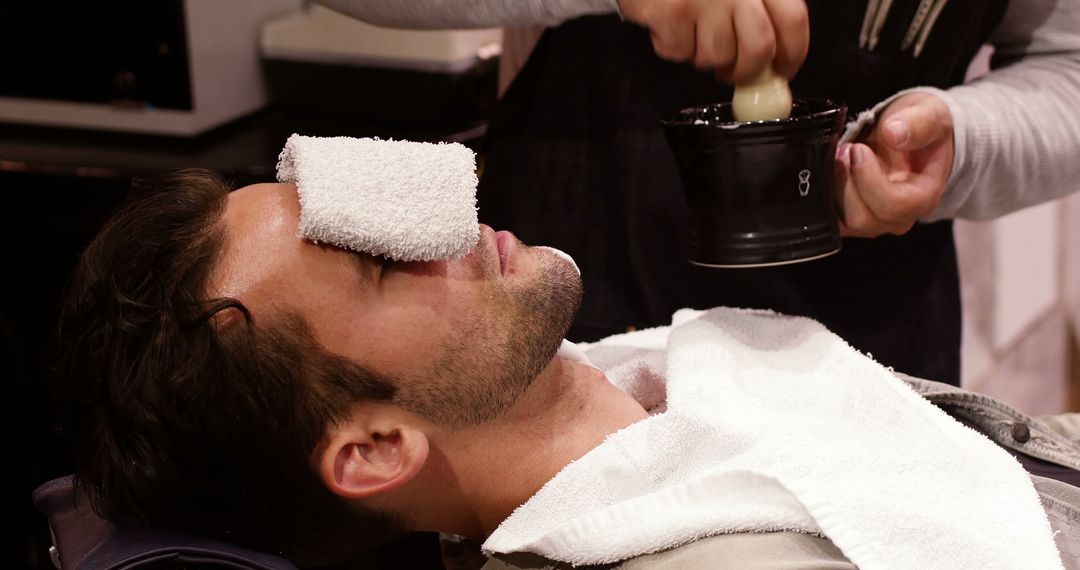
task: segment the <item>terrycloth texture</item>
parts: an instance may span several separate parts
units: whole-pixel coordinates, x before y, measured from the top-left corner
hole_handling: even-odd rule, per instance
[[[474,152],[458,143],[443,144],[342,137],[320,138],[294,134],[288,140],[280,155],[277,167],[278,181],[297,184],[301,211],[298,232],[300,237],[357,251],[404,261],[428,261],[463,257],[478,242],[479,234],[475,197],[477,183]]]
[[[823,533],[855,564],[864,570],[927,568],[971,569],[1062,568],[1046,517],[1029,477],[1014,459],[983,436],[951,419],[883,368],[813,321],[763,312],[717,309],[704,313],[680,312],[673,327],[617,336],[585,348],[589,357],[623,349],[626,361],[639,363],[621,370],[667,379],[667,411],[623,429],[561,472],[498,527],[483,546],[490,552],[527,551],[574,564],[608,563],[680,545],[700,537],[722,533],[781,529]],[[667,352],[662,370],[651,366],[658,352]],[[636,381],[613,370],[617,384]]]

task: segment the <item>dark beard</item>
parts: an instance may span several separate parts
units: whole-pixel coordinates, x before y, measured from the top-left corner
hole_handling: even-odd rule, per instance
[[[446,347],[443,355],[423,380],[411,383],[397,401],[400,405],[441,425],[460,427],[479,424],[496,418],[508,410],[555,356],[575,316],[581,300],[581,281],[575,270],[563,261],[552,256],[544,257],[537,280],[525,289],[512,292],[506,318],[497,323],[479,322],[469,323],[460,345]],[[478,346],[475,340],[487,338],[483,331],[496,326],[502,342],[495,346]]]

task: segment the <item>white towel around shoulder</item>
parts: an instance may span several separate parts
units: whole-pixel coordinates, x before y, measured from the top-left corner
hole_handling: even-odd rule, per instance
[[[301,209],[298,233],[301,238],[402,261],[425,261],[460,258],[469,252],[479,239],[475,192],[477,184],[474,152],[458,143],[431,143],[343,137],[312,137],[293,134],[278,157],[277,174],[278,181],[297,184]]]
[[[706,312],[682,311],[675,315],[673,326],[616,336],[582,348],[592,362],[606,369],[612,382],[655,401],[655,390],[644,387],[666,379],[666,410],[623,429],[559,473],[497,528],[483,546],[490,553],[529,552],[576,565],[611,563],[671,548],[714,534],[782,530],[824,534],[861,570],[956,569],[973,570],[1062,569],[1051,528],[1029,476],[1015,459],[983,435],[963,425],[921,397],[891,373],[813,320],[764,312],[720,308]]]

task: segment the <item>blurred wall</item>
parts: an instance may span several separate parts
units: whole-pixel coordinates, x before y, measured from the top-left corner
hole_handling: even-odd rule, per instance
[[[1080,365],[1077,361],[1077,319],[1080,315],[1080,194],[1024,210],[990,222],[957,221],[955,234],[959,254],[964,310],[962,385],[966,388],[995,396],[1027,413],[1042,414],[1080,409]],[[985,49],[969,69],[969,79],[987,72],[990,49]]]

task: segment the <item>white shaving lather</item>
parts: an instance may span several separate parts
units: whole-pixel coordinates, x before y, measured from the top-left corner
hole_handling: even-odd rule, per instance
[[[537,246],[537,249],[547,250],[558,257],[568,262],[575,270],[578,276],[581,276],[581,272],[575,260],[568,254],[563,251],[553,247],[547,246]]]
[[[462,258],[474,247],[480,237],[475,195],[477,183],[474,152],[457,142],[441,144],[345,137],[311,137],[294,134],[288,140],[279,157],[277,175],[278,181],[297,184],[300,203],[298,234],[302,238],[402,261],[427,261]]]

